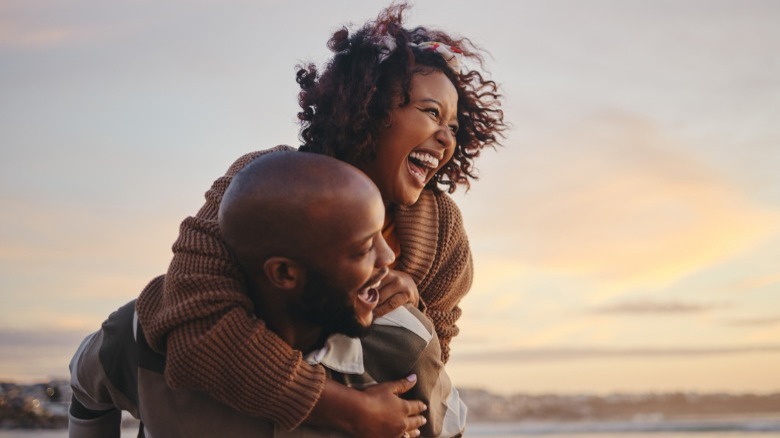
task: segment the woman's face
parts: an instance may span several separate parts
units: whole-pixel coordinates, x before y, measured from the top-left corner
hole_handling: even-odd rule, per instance
[[[440,70],[429,73],[418,73],[413,76],[411,83],[409,104],[401,106],[401,95],[396,98],[385,127],[379,133],[376,145],[376,159],[359,167],[373,180],[380,190],[383,199],[386,204],[411,205],[417,201],[424,187],[433,177],[452,157],[456,143],[455,134],[458,128],[457,113],[458,94],[455,86]]]

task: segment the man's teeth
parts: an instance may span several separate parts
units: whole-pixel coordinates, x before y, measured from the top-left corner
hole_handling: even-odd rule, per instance
[[[424,152],[413,152],[412,152],[409,157],[424,165],[429,168],[434,168],[438,167],[439,163],[439,159],[428,153]]]

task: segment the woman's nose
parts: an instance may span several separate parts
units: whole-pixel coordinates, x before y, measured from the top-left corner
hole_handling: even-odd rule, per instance
[[[453,147],[455,142],[455,135],[452,131],[449,126],[443,126],[437,131],[436,138],[438,143],[442,145],[443,148],[447,149]]]

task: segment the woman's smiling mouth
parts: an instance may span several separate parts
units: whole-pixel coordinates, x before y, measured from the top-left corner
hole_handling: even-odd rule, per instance
[[[439,158],[428,152],[422,151],[414,151],[408,156],[407,160],[410,172],[417,180],[420,186],[424,186],[428,179],[428,174],[431,170],[435,171],[438,167],[440,162]]]

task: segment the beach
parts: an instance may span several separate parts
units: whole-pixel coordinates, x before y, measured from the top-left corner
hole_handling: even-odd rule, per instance
[[[465,436],[471,438],[515,438],[539,436],[549,438],[648,438],[661,436],[665,438],[739,438],[743,437],[768,438],[780,438],[780,416],[772,418],[761,418],[722,420],[652,421],[602,422],[563,422],[473,423],[468,426]],[[66,438],[68,434],[63,428],[55,430],[0,430],[0,438]],[[122,434],[122,438],[134,438],[137,434],[137,428],[124,428]]]

